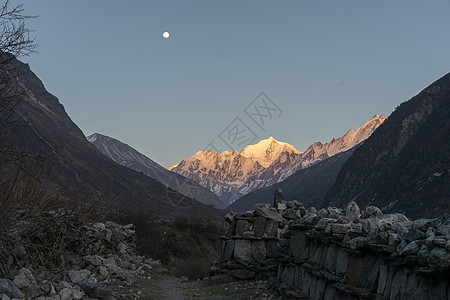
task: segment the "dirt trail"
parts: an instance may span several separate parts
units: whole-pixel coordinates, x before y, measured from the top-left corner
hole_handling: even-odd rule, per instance
[[[161,299],[172,300],[249,300],[260,300],[279,299],[274,294],[269,291],[268,284],[266,281],[246,281],[236,282],[227,277],[216,282],[210,280],[188,281],[183,281],[180,279],[169,275],[167,276],[160,277],[160,281],[158,282]]]
[[[186,300],[191,298],[186,297],[181,294],[182,288],[182,284],[181,280],[175,277],[166,277],[160,282],[161,292],[164,297],[163,299],[170,300]]]

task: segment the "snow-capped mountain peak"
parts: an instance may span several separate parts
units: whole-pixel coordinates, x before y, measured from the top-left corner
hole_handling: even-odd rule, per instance
[[[199,184],[215,193],[224,203],[228,204],[227,201],[235,192],[251,175],[257,173],[264,168],[256,161],[243,156],[238,151],[226,151],[219,153],[213,150],[203,150],[182,161],[171,170],[174,172],[189,178],[199,183]]]
[[[376,114],[368,121],[356,130],[350,130],[344,135],[336,139],[333,138],[330,142],[323,144],[320,142],[315,142],[304,152],[293,161],[289,167],[282,171],[279,181],[282,181],[300,169],[310,166],[325,159],[348,150],[359,144],[365,140],[387,119],[384,115]]]
[[[269,138],[262,140],[256,144],[246,146],[241,153],[242,156],[246,157],[258,162],[265,168],[269,166],[280,156],[282,152],[287,152],[300,154],[301,152],[299,151],[293,146],[287,143],[278,141],[271,136]]]
[[[90,143],[94,143],[97,139],[99,136],[99,134],[97,133],[93,133],[95,134],[92,134],[86,137],[86,138]]]
[[[170,170],[171,170],[177,167],[179,164],[174,164],[176,165],[172,165],[172,166],[167,169]]]
[[[254,190],[282,181],[297,171],[312,165],[337,154],[346,151],[367,139],[386,118],[377,114],[372,117],[369,121],[356,130],[350,130],[344,135],[325,144],[317,142],[308,147],[306,151],[302,153],[293,146],[287,143],[278,141],[271,136],[253,145],[246,146],[240,153],[236,151],[226,151],[221,153],[211,150],[205,150],[199,151],[191,157],[184,160],[170,170],[193,180],[214,193],[227,205]]]

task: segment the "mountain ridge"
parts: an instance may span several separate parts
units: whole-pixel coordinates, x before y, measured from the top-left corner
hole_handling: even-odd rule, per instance
[[[43,176],[54,185],[62,195],[74,199],[86,199],[91,198],[102,203],[105,207],[112,207],[124,211],[136,211],[154,213],[164,218],[172,218],[178,213],[182,212],[192,214],[209,215],[213,217],[219,217],[222,213],[209,206],[205,205],[167,188],[155,180],[142,174],[119,165],[98,151],[92,144],[88,142],[80,128],[73,122],[58,99],[47,91],[43,83],[31,70],[29,66],[14,58],[10,61],[8,67],[14,71],[5,71],[0,75],[8,77],[11,83],[17,86],[19,90],[17,97],[18,102],[13,111],[15,118],[19,124],[12,129],[7,142],[30,156],[36,155],[45,156],[45,161],[39,161],[44,165],[42,169]],[[167,198],[170,191],[171,199]]]
[[[378,130],[358,148],[343,166],[332,189],[327,193],[326,200],[329,205],[343,206],[350,201],[355,201],[362,207],[369,205],[375,205],[387,212],[393,211],[405,213],[413,217],[430,217],[443,212],[450,213],[450,143],[450,72],[431,84],[409,100],[401,103]]]
[[[86,137],[88,141],[96,147],[99,151],[107,156],[117,163],[121,165],[136,171],[141,172],[148,176],[188,197],[193,198],[205,204],[214,206],[219,209],[223,209],[224,205],[212,192],[204,188],[197,183],[166,169],[135,149],[117,139],[104,135],[98,133],[94,133]]]
[[[337,154],[308,167],[299,170],[284,180],[255,190],[241,197],[227,207],[226,210],[229,211],[242,212],[252,210],[255,205],[259,203],[266,203],[273,204],[273,199],[274,191],[279,188],[283,191],[284,197],[287,201],[298,200],[306,207],[314,206],[318,209],[324,207],[325,195],[334,183],[342,165],[355,150],[356,146],[346,151]]]
[[[387,118],[376,113],[371,119],[356,130],[350,130],[344,135],[325,144],[317,142],[308,147],[305,152],[301,152],[288,143],[278,141],[272,137],[262,140],[254,145],[248,145],[240,152],[235,151],[218,153],[213,150],[202,150],[169,169],[197,182],[204,187],[212,191],[227,205],[254,190],[271,185],[284,180],[297,171],[339,153],[346,151],[365,140]],[[210,160],[211,155],[215,157],[214,161]],[[228,168],[228,166],[235,166],[235,168]]]

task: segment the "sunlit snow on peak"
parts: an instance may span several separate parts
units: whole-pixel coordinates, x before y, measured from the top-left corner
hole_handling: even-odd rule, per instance
[[[242,156],[249,158],[260,163],[265,168],[269,166],[279,157],[282,152],[290,152],[299,154],[302,153],[293,146],[287,143],[278,141],[271,136],[269,138],[262,140],[256,144],[246,146],[241,153]]]

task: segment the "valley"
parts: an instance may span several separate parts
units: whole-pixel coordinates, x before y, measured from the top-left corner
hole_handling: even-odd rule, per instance
[[[450,299],[450,79],[448,53],[449,3],[397,3],[312,2],[154,1],[120,2],[30,1],[23,4],[10,0],[0,2],[0,300],[148,300],[243,299],[254,300],[379,300]]]

